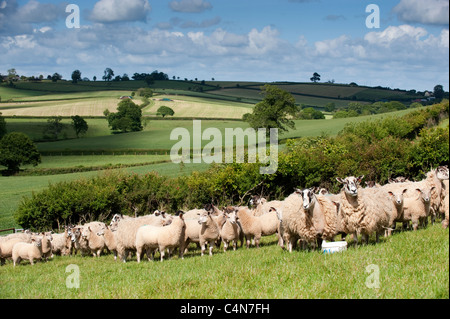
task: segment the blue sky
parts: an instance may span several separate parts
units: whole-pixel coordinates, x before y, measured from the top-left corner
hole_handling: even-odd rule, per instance
[[[333,80],[337,83],[355,82],[362,85],[386,86],[405,89],[432,90],[436,84],[442,84],[448,91],[449,81],[448,0],[374,0],[370,1],[350,0],[95,0],[88,1],[25,0],[0,0],[0,73],[5,74],[9,68],[16,68],[19,74],[32,75],[60,73],[67,79],[75,68],[81,70],[83,76],[101,78],[106,67],[111,67],[117,74],[141,72],[163,71],[172,77],[226,80],[291,81],[308,81],[314,71],[320,73],[323,81]],[[67,29],[65,7],[70,3],[79,5],[81,13],[81,29]],[[375,3],[380,9],[380,28],[370,29],[366,27],[366,7]]]

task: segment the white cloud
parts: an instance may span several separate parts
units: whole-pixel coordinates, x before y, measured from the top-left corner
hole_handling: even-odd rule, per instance
[[[209,2],[201,0],[182,0],[178,1],[171,1],[169,5],[172,10],[176,12],[195,13],[203,12],[204,11],[212,8],[212,6]]]
[[[148,0],[129,0],[125,1],[121,0],[99,0],[95,5],[89,18],[93,21],[103,23],[125,22],[136,21],[145,21],[149,12],[151,11],[151,7]]]
[[[371,32],[367,34],[364,38],[368,43],[381,45],[388,46],[392,44],[401,42],[406,45],[412,42],[419,42],[421,38],[422,38],[428,35],[428,32],[423,28],[419,27],[415,27],[408,25],[402,25],[400,26],[390,26],[383,31],[379,32]]]
[[[449,25],[449,0],[402,0],[393,10],[394,13],[397,13],[399,19],[405,22],[410,23],[417,23],[437,25]]]

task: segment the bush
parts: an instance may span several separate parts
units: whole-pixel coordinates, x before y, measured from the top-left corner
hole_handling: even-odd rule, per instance
[[[32,140],[28,136],[23,133],[16,132],[12,132],[5,135],[0,141],[0,165],[6,166],[10,172],[18,172],[21,165],[31,164],[37,166],[41,161],[41,156]]]

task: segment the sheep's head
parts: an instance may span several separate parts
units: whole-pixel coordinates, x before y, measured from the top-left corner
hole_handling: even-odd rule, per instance
[[[236,215],[236,211],[234,210],[228,213],[225,213],[224,211],[225,218],[226,216],[227,221],[234,225],[235,223],[236,225],[237,219],[238,219]]]
[[[120,214],[115,214],[112,219],[110,223],[110,227],[114,226],[115,225],[121,220],[123,219],[123,216]]]
[[[358,194],[358,187],[361,183],[361,182],[364,177],[364,175],[363,175],[356,178],[356,177],[351,176],[344,179],[340,178],[336,178],[338,182],[339,182],[344,185],[344,191],[349,195],[355,198]]]
[[[200,217],[198,221],[199,224],[203,224],[206,223],[211,214],[210,212],[205,210],[206,211],[203,211],[200,215]]]
[[[33,244],[37,247],[41,247],[42,245],[42,240],[39,238],[32,238],[31,240]]]
[[[431,197],[431,193],[435,188],[435,186],[432,186],[434,187],[421,189],[417,188],[416,191],[418,192],[419,196],[420,199],[426,204],[430,203]]]
[[[448,180],[449,178],[449,171],[448,166],[441,166],[436,169],[436,175],[439,180]]]
[[[76,242],[80,237],[81,236],[81,232],[80,228],[76,227],[77,228],[72,228],[71,230],[70,237],[72,242]]]
[[[404,195],[408,190],[409,189],[403,189],[402,191],[394,193],[395,192],[389,191],[388,193],[396,206],[400,206],[403,205]]]
[[[302,191],[303,207],[305,211],[308,210],[314,205],[315,201],[315,195],[313,191],[313,189],[305,189]]]

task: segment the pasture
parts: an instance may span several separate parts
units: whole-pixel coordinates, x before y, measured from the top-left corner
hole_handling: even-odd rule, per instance
[[[11,262],[0,268],[0,298],[45,298],[80,299],[86,298],[105,299],[264,299],[389,299],[394,298],[449,299],[449,241],[448,230],[443,230],[439,224],[414,232],[401,232],[376,244],[359,247],[351,247],[345,252],[334,254],[323,254],[318,251],[296,251],[289,253],[278,247],[274,236],[264,238],[261,248],[240,248],[236,251],[215,250],[213,256],[200,257],[200,252],[193,244],[183,261],[176,256],[164,262],[143,260],[139,265],[134,257],[125,264],[114,260],[112,255],[105,255],[97,259],[92,257],[56,257],[48,262],[30,266],[27,261],[14,268]],[[80,273],[80,288],[67,288],[66,281],[71,274],[66,268],[70,265],[78,265]],[[371,286],[373,272],[367,270],[371,264],[379,268],[379,288]]]

